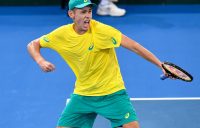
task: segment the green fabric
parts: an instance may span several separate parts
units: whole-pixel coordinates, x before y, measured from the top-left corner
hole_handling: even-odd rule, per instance
[[[58,122],[58,126],[77,128],[92,128],[95,119],[97,115],[98,114],[106,118],[111,121],[111,123],[112,127],[116,127],[137,120],[136,114],[134,109],[128,96],[125,90],[121,90],[119,91],[109,95],[103,96],[84,96],[73,94],[70,101],[67,105],[62,114]]]

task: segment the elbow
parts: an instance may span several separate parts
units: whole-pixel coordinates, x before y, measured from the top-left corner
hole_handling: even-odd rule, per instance
[[[29,43],[28,42],[27,49],[28,51],[33,48],[34,49],[39,49],[40,48],[39,39],[35,39],[37,40],[34,40]]]
[[[31,42],[27,44],[27,49],[29,49]]]
[[[29,44],[28,42],[27,48],[28,52],[33,44],[32,40]]]

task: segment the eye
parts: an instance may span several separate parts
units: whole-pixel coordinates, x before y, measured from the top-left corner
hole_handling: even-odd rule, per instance
[[[88,11],[85,10],[82,10],[81,13],[84,14]]]
[[[92,13],[92,9],[91,9],[87,12]]]

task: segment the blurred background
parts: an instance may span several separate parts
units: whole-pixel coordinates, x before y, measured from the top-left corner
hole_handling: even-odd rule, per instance
[[[118,3],[121,4],[199,4],[200,2],[199,0],[119,0]],[[19,6],[24,5],[59,5],[60,3],[60,1],[58,0],[27,0],[29,1],[25,0],[17,0],[19,1],[13,0],[0,0],[0,4],[3,5],[21,5]],[[92,0],[93,2],[98,3],[99,3],[99,0]],[[69,0],[65,0],[67,1]]]

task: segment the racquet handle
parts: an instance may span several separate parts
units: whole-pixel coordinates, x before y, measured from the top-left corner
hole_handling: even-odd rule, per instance
[[[162,80],[164,80],[169,77],[163,74],[160,76],[161,81]]]

